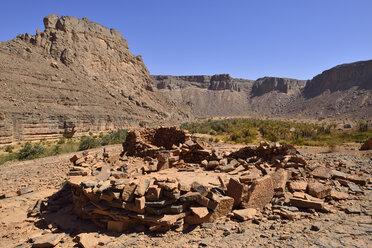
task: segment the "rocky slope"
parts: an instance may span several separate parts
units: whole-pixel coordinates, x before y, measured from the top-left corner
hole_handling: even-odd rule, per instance
[[[372,119],[372,60],[337,66],[320,74],[309,80],[300,80],[284,78],[266,77],[255,80],[235,79],[226,74],[210,76],[152,76],[155,86],[172,97],[177,101],[192,106],[194,114],[201,117],[216,116],[244,116],[267,117],[315,118],[358,119]]]
[[[191,116],[189,112],[180,108],[178,104],[170,100],[153,86],[149,73],[140,56],[134,56],[130,51],[127,42],[117,30],[104,27],[85,18],[81,20],[74,17],[51,15],[44,18],[45,31],[36,30],[36,35],[23,34],[10,41],[0,43],[0,144],[28,140],[66,136],[79,135],[90,131],[94,132],[139,125],[158,125],[163,123],[178,122],[186,120]]]

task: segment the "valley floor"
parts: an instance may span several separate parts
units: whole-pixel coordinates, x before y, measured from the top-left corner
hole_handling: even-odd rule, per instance
[[[22,162],[7,163],[0,166],[0,192],[6,197],[0,200],[0,247],[32,247],[28,240],[43,233],[61,233],[62,240],[55,247],[79,247],[76,236],[85,238],[87,243],[91,242],[106,247],[369,247],[372,242],[372,187],[369,183],[362,194],[349,194],[349,200],[341,207],[353,209],[352,213],[348,214],[344,211],[337,210],[327,214],[310,211],[306,218],[294,221],[277,219],[263,219],[255,224],[251,221],[241,222],[226,218],[213,223],[204,223],[184,233],[174,231],[170,231],[164,234],[150,234],[142,231],[120,234],[107,232],[98,228],[92,224],[84,221],[72,212],[73,204],[67,202],[59,211],[38,217],[28,217],[27,212],[30,206],[34,205],[37,200],[52,196],[61,189],[71,165],[69,159],[73,154],[63,155]],[[359,144],[349,144],[341,146],[329,154],[327,147],[297,147],[304,157],[313,162],[326,163],[332,163],[342,160],[350,170],[363,170],[370,175],[372,166],[372,151],[358,151]],[[114,145],[105,148],[111,151],[121,151],[121,145]],[[102,152],[104,148],[90,149],[91,153]],[[19,189],[24,191],[16,194]],[[231,144],[226,148],[233,148]],[[336,203],[342,205],[343,201]]]

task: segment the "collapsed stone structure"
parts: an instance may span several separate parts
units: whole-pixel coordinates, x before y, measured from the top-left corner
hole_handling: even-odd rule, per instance
[[[283,218],[294,220],[308,214],[305,210],[329,212],[333,207],[328,202],[347,199],[349,195],[341,185],[349,187],[350,191],[356,194],[363,192],[359,186],[364,186],[369,179],[356,175],[351,175],[319,164],[315,165],[310,164],[290,145],[270,144],[263,142],[258,146],[248,146],[233,152],[214,149],[193,139],[188,133],[173,127],[162,127],[157,129],[147,129],[129,132],[121,154],[104,154],[95,157],[88,154],[82,157],[75,156],[70,160],[74,163],[68,182],[72,187],[73,199],[75,212],[84,218],[91,220],[97,225],[110,231],[122,232],[130,229],[141,230],[147,228],[151,231],[166,231],[172,228],[182,230],[189,225],[211,222],[226,216],[234,217],[241,221],[260,218],[265,214],[273,218]],[[337,183],[330,179],[336,179]]]

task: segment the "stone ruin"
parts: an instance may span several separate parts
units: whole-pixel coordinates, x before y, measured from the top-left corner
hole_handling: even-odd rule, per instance
[[[129,132],[121,154],[109,154],[105,153],[100,156],[85,155],[80,157],[74,156],[71,160],[74,165],[69,174],[68,182],[71,187],[75,212],[82,217],[109,231],[123,232],[129,230],[166,231],[170,229],[185,230],[188,226],[214,221],[227,216],[242,221],[250,219],[261,219],[264,214],[271,218],[281,218],[295,220],[316,211],[329,212],[338,204],[329,205],[330,202],[348,199],[348,195],[339,184],[347,185],[354,194],[361,193],[360,186],[366,185],[367,179],[346,173],[321,165],[309,165],[294,147],[290,145],[271,144],[263,142],[258,146],[247,146],[233,152],[215,149],[195,140],[186,132],[173,127],[163,127],[155,129],[146,129]]]

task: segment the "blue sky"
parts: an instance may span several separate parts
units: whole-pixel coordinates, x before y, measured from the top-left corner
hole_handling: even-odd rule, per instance
[[[339,64],[372,59],[372,0],[258,0],[254,1],[242,0],[170,0],[94,1],[63,0],[58,1],[48,0],[16,1],[2,0],[0,12],[0,41],[9,40],[21,33],[34,33],[37,28],[44,29],[42,20],[47,14],[70,15],[80,18],[84,17],[108,27],[118,29],[129,42],[130,50],[136,55],[141,54],[151,74],[190,75],[228,73],[235,77],[253,79],[265,76],[273,76],[308,79],[323,71]]]

